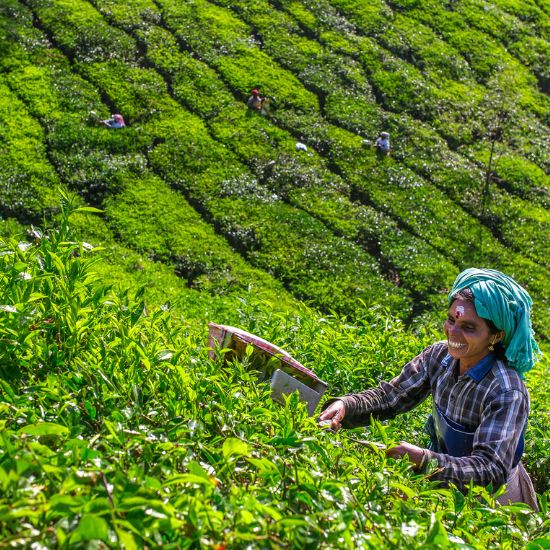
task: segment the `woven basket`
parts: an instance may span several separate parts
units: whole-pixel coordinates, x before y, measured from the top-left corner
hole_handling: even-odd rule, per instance
[[[242,360],[246,355],[247,346],[252,346],[252,353],[247,357],[251,368],[259,371],[259,380],[272,380],[272,396],[278,401],[282,401],[282,396],[297,391],[302,399],[308,402],[308,409],[310,416],[327,388],[327,384],[323,381],[312,371],[297,361],[283,349],[255,335],[235,327],[213,323],[209,323],[209,339],[210,357],[214,360],[217,356],[216,350],[224,349],[223,360],[225,364],[235,360]],[[286,377],[280,373],[274,376],[278,370],[287,375]]]

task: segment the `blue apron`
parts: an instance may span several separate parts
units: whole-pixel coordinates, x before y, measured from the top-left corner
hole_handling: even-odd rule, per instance
[[[449,418],[441,411],[434,401],[432,409],[432,412],[426,424],[426,431],[430,436],[431,443],[429,448],[434,451],[457,457],[468,456],[472,454],[474,438],[475,433],[466,431],[465,427]],[[513,465],[514,468],[519,462],[523,453],[524,447],[524,437],[526,425],[524,426],[516,450]]]

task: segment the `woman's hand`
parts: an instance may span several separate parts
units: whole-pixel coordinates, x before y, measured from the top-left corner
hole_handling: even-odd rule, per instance
[[[331,422],[331,429],[336,431],[341,428],[341,422],[344,417],[346,412],[344,402],[340,400],[336,400],[327,407],[319,416],[319,422],[330,420]]]
[[[390,448],[386,450],[386,456],[396,459],[408,455],[409,460],[413,463],[416,469],[421,468],[425,463],[428,458],[426,450],[403,441],[398,446]]]

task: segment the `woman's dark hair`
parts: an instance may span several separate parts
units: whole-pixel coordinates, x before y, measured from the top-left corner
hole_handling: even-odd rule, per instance
[[[474,294],[470,288],[465,288],[452,295],[451,300],[451,305],[455,300],[460,299],[470,302],[475,305]],[[496,356],[500,359],[505,359],[505,349],[501,341],[494,344],[494,349]],[[491,334],[495,334],[500,332],[491,320],[481,317],[485,321],[489,328]]]

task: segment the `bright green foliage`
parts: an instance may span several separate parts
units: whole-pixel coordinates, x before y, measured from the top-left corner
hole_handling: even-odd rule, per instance
[[[268,386],[260,385],[245,363],[222,367],[207,356],[205,325],[194,326],[181,321],[171,309],[145,309],[141,294],[117,294],[101,284],[95,271],[99,252],[75,240],[68,226],[69,214],[85,216],[87,208],[76,209],[66,195],[59,230],[37,231],[32,243],[11,239],[2,241],[0,335],[5,344],[0,355],[2,424],[0,452],[0,528],[3,540],[65,548],[84,548],[101,542],[112,548],[243,546],[271,548],[312,546],[377,548],[388,543],[403,548],[424,543],[438,548],[461,543],[475,549],[507,544],[514,548],[546,540],[548,520],[521,507],[497,507],[488,492],[477,488],[465,496],[455,490],[437,488],[427,477],[413,474],[406,461],[393,461],[352,441],[363,433],[334,434],[320,430],[293,396],[283,407],[269,400]],[[356,390],[390,374],[435,336],[414,337],[384,311],[368,310],[352,324],[336,317],[322,318],[306,308],[275,316],[262,302],[242,302],[239,323],[291,349],[303,362],[331,381],[331,391]],[[418,432],[422,418],[410,416],[401,423],[371,426],[368,437],[389,443]],[[547,479],[548,463],[538,462],[541,480]],[[548,443],[542,434],[538,446]]]
[[[181,195],[173,191],[155,176],[132,181],[120,194],[106,201],[105,214],[120,239],[147,257],[173,265],[175,273],[186,281],[189,287],[215,294],[232,294],[245,292],[251,286],[260,292],[268,289],[280,298],[281,306],[287,298],[284,288],[263,271],[251,269],[242,258],[231,250],[225,241],[217,236],[210,225],[204,223],[197,212],[191,208]]]
[[[145,164],[183,195],[250,262],[276,276],[297,295],[325,308],[355,309],[357,302],[349,292],[364,300],[390,304],[406,318],[441,307],[441,295],[461,268],[478,262],[511,272],[543,300],[547,294],[546,274],[539,269],[545,255],[546,210],[528,206],[493,185],[490,202],[481,198],[482,155],[470,161],[450,148],[476,139],[481,127],[469,122],[485,100],[484,89],[459,52],[435,34],[431,20],[421,23],[381,5],[305,2],[310,17],[295,3],[242,2],[238,4],[200,2],[200,7],[171,2],[140,1],[126,8],[126,3],[95,0],[91,3],[29,2],[52,37],[75,62],[72,68],[59,61],[64,93],[78,100],[60,107],[58,98],[44,109],[42,99],[27,93],[25,99],[47,125],[49,116],[63,116],[63,124],[49,125],[47,138],[58,173],[90,203],[101,206],[107,197],[123,192],[130,180],[150,181]],[[131,125],[118,134],[82,127],[82,110],[92,103],[101,116],[110,112],[88,93],[88,104],[77,99],[78,86],[87,89],[89,80]],[[360,136],[370,138],[384,125],[395,135],[395,162],[378,163],[372,151],[361,144]],[[251,116],[242,106],[251,86],[259,86],[274,98],[268,117]],[[515,89],[522,89],[521,103],[535,107],[538,97],[531,89],[534,81],[515,66]],[[324,251],[334,247],[333,235],[349,243],[335,245],[345,273],[325,268],[319,257],[337,259]],[[309,252],[299,226],[316,227],[303,212],[323,223],[313,232],[318,252]],[[52,82],[43,70],[38,81],[29,66],[25,75],[13,75],[13,88],[25,82]],[[71,36],[88,37],[98,48],[93,60]],[[238,199],[244,196],[260,200],[245,217]],[[198,272],[204,261],[188,258],[182,273]],[[309,154],[297,156],[293,147],[297,139],[309,143]],[[116,55],[104,55],[119,36],[125,45]],[[225,278],[211,278],[207,287],[225,291]],[[468,32],[469,24],[457,13],[454,17],[455,28]],[[448,223],[449,211],[464,235],[457,241],[455,228]],[[296,219],[296,231],[285,240],[289,220]],[[326,274],[334,280],[323,290],[318,283]],[[343,301],[333,293],[334,285],[349,297]],[[174,253],[152,253],[169,262]],[[25,33],[25,11],[17,32]],[[415,120],[413,116],[424,118],[432,127]],[[455,67],[442,77],[442,67]],[[260,238],[256,225],[267,230]]]
[[[496,169],[498,177],[502,179],[505,186],[511,188],[518,194],[537,204],[540,204],[546,208],[550,206],[550,177],[540,168],[534,164],[518,156],[506,155],[500,158]]]
[[[479,498],[443,490],[379,455],[369,454],[342,435],[320,433],[293,399],[281,410],[243,365],[224,370],[207,358],[205,319],[241,326],[286,347],[331,384],[331,394],[360,390],[396,373],[402,364],[439,335],[427,334],[443,315],[447,290],[460,269],[474,265],[503,269],[527,287],[535,300],[534,323],[539,338],[548,339],[548,296],[549,50],[550,10],[544,1],[294,0],[4,0],[0,6],[0,235],[4,235],[0,311],[1,368],[0,537],[12,544],[70,547],[373,547],[546,547],[548,531],[547,495],[541,495],[542,515],[499,509],[482,489]],[[531,374],[532,411],[525,461],[540,494],[548,490],[547,360]],[[423,410],[371,428],[368,438],[422,440]],[[245,102],[253,86],[271,98],[265,117],[247,110]],[[393,150],[390,158],[377,158],[371,144],[380,130],[390,131]],[[124,114],[128,127],[110,132],[98,122],[116,111]],[[45,217],[61,228],[43,233],[31,227]],[[56,222],[58,187],[66,209]],[[325,315],[297,305],[297,298],[308,301]],[[99,208],[99,214],[76,208],[85,203]],[[86,246],[67,230],[71,208],[71,224]],[[386,308],[414,329],[408,333]]]
[[[550,83],[550,76],[549,72],[550,62],[550,47],[547,41],[537,37],[526,37],[511,45],[511,50],[521,61],[524,64],[532,70],[539,80],[540,87],[544,90],[548,90]]]
[[[38,0],[28,3],[33,7],[39,7],[44,24],[55,32],[59,45],[63,50],[70,51],[84,62],[93,62],[114,59],[131,61],[135,54],[135,42],[123,33],[117,31],[106,24],[100,14],[87,2],[83,0],[57,0],[51,3]]]
[[[0,148],[3,152],[0,156],[0,213],[5,216],[19,216],[21,220],[28,223],[40,221],[41,217],[54,209],[56,200],[55,187],[58,181],[55,172],[47,161],[42,136],[42,129],[26,110],[24,106],[12,93],[0,77]]]

